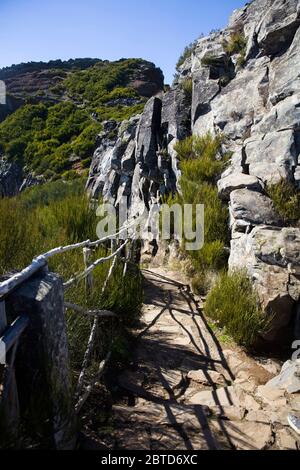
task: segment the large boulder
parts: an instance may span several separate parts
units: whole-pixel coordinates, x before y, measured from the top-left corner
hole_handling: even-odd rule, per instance
[[[288,47],[291,43],[296,31],[300,25],[300,15],[299,0],[275,0],[270,8],[265,15],[259,28],[257,39],[259,47],[268,55],[275,55]]]
[[[221,178],[218,182],[218,189],[219,195],[223,200],[228,201],[230,200],[230,196],[233,191],[240,189],[247,189],[251,191],[263,192],[264,186],[260,180],[254,176],[249,175],[237,172],[234,172],[225,177]]]
[[[295,169],[298,163],[298,152],[296,144],[294,131],[289,129],[280,132],[276,131],[270,132],[266,135],[262,134],[255,135],[247,140],[245,142],[246,161],[249,166],[249,170],[250,174],[258,177],[266,183],[275,183],[283,179],[292,181]]]
[[[300,300],[300,228],[287,228],[260,226],[254,228],[250,234],[244,234],[237,238],[232,239],[229,266],[230,270],[245,269],[253,281],[263,308],[270,317],[271,322],[269,332],[264,336],[267,341],[281,341],[286,338],[284,334],[296,321],[296,307]]]
[[[230,205],[231,225],[235,230],[244,232],[245,230],[255,226],[263,224],[275,226],[279,226],[283,223],[275,210],[271,199],[264,195],[256,191],[251,191],[248,189],[237,189],[232,192],[230,196]]]

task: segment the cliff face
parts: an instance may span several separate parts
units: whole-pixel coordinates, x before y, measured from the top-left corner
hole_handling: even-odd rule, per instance
[[[218,182],[220,197],[228,203],[230,215],[231,249],[229,269],[246,268],[252,278],[264,307],[273,317],[273,328],[267,339],[275,341],[282,333],[283,329],[298,317],[300,290],[300,229],[296,227],[285,227],[266,191],[267,186],[283,180],[290,183],[300,190],[300,89],[299,72],[300,50],[300,3],[296,0],[255,0],[242,9],[234,12],[226,29],[199,40],[193,53],[179,69],[179,73],[170,91],[152,98],[146,105],[144,113],[117,127],[115,123],[105,123],[115,128],[116,136],[109,141],[106,132],[100,136],[100,144],[94,156],[87,188],[92,197],[102,194],[116,202],[121,195],[129,195],[133,206],[144,200],[149,204],[160,195],[177,189],[180,177],[174,144],[189,135],[222,134],[226,136],[226,149],[232,152],[231,164]],[[187,80],[192,80],[192,97],[185,91]]]

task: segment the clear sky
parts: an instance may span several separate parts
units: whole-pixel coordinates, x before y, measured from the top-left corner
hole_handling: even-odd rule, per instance
[[[125,57],[141,57],[153,62],[163,70],[167,83],[172,81],[176,62],[184,47],[202,33],[206,34],[212,29],[220,28],[225,26],[232,11],[244,5],[247,0],[0,0],[0,16],[2,20],[0,30],[0,67],[23,62],[56,59],[65,59],[81,57],[94,57],[102,59],[116,60]]]

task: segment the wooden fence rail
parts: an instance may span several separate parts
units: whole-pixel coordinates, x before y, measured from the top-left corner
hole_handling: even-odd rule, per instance
[[[0,447],[7,444],[2,440],[3,434],[16,437],[18,433],[18,425],[20,417],[20,406],[26,409],[26,413],[38,410],[43,392],[46,400],[41,411],[41,426],[40,433],[51,432],[51,447],[58,449],[69,449],[75,446],[75,418],[103,373],[111,355],[109,351],[99,365],[98,372],[88,384],[86,377],[97,335],[99,323],[103,319],[118,320],[116,313],[104,310],[90,310],[64,300],[64,292],[75,284],[85,280],[87,295],[93,288],[93,271],[101,264],[112,261],[102,288],[102,295],[107,289],[118,259],[124,263],[123,276],[125,276],[130,256],[130,248],[125,257],[122,253],[129,244],[129,240],[119,243],[111,243],[112,253],[95,261],[90,263],[92,250],[120,235],[134,224],[130,222],[115,234],[93,242],[89,240],[71,245],[55,248],[35,258],[29,266],[0,283],[0,375],[2,366],[4,373],[2,377],[2,395],[0,381]],[[76,313],[89,316],[94,319],[83,360],[74,400],[71,387],[65,315],[66,308]],[[84,270],[64,283],[59,276],[49,272],[48,261],[51,257],[79,249],[83,249]],[[16,354],[18,348],[21,354]]]

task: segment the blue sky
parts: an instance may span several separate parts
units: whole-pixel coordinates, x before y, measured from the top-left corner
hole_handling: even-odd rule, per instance
[[[97,57],[103,59],[116,60],[123,57],[142,57],[156,63],[164,72],[167,83],[172,81],[175,65],[178,57],[186,45],[202,33],[208,33],[211,29],[225,26],[232,11],[244,5],[246,0],[98,0],[0,0],[0,16],[2,20],[0,31],[1,50],[0,57],[0,67],[33,60],[66,59],[80,57]]]

